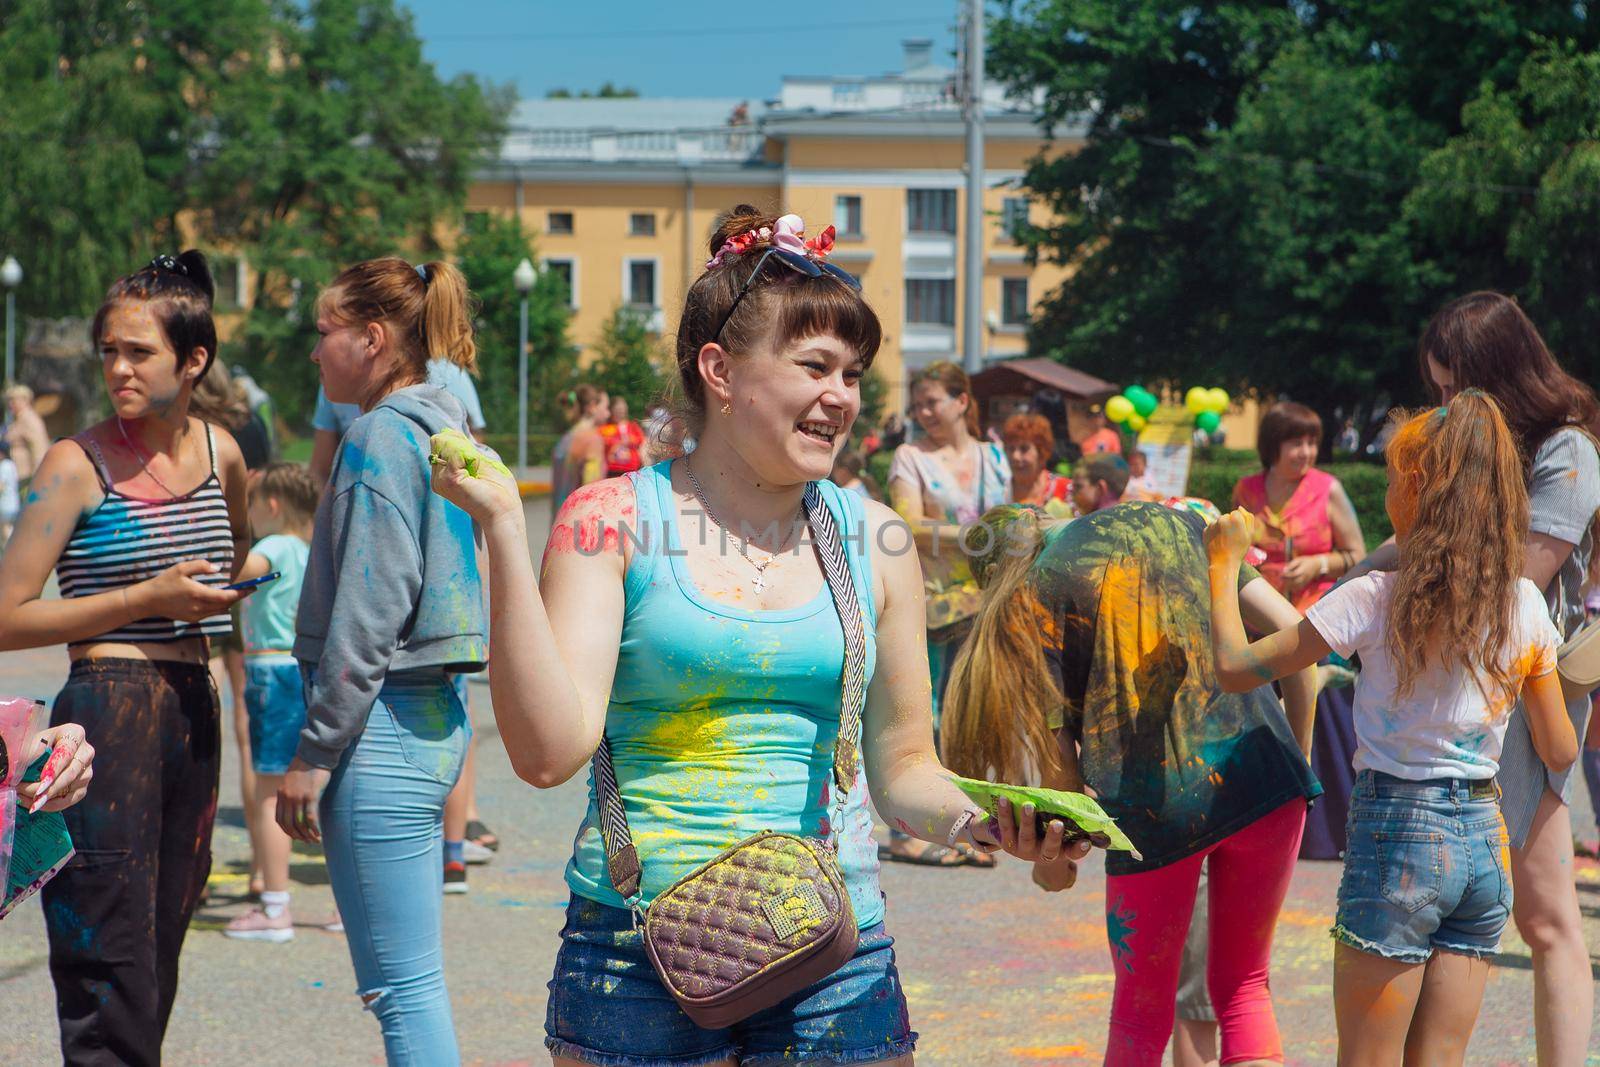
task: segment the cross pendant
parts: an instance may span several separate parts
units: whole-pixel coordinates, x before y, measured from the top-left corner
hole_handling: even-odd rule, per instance
[[[763,570],[757,574],[754,583],[754,590],[758,595],[764,590],[765,574]]]

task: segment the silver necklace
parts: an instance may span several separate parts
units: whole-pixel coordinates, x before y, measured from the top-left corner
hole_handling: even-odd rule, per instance
[[[778,553],[769,554],[765,560],[758,561],[752,558],[748,551],[748,539],[736,538],[736,546],[740,554],[756,571],[753,589],[758,594],[764,590],[766,570],[778,559]],[[684,462],[684,467],[699,503],[711,521],[728,533],[732,533],[728,526],[717,517],[687,457]]]
[[[150,467],[150,457],[146,457],[142,450],[137,446],[126,432],[123,421],[118,415],[117,422],[121,434],[125,442],[141,463],[142,470],[171,498],[176,499],[178,495],[159,478]]]

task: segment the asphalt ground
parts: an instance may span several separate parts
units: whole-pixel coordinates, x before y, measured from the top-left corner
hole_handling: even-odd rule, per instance
[[[1074,1064],[1100,1061],[1113,982],[1105,939],[1103,874],[1091,858],[1077,888],[1051,896],[1032,887],[1025,864],[1004,861],[993,871],[885,865],[881,880],[889,902],[887,918],[919,1039],[918,1061],[927,1064]],[[243,910],[248,849],[239,803],[236,751],[228,728],[210,903],[197,917],[184,948],[181,987],[166,1044],[166,1063],[184,1065],[382,1064],[377,1022],[359,1008],[344,937],[319,929],[334,908],[320,856],[297,851],[292,868],[297,939],[285,945],[232,942],[219,933],[227,919]],[[582,778],[542,793],[514,778],[494,727],[486,685],[471,686],[471,706],[478,733],[480,809],[505,843],[492,864],[471,868],[469,894],[444,899],[446,971],[463,1058],[469,1064],[546,1064],[542,1035],[546,993],[567,896],[561,874],[584,806]],[[1331,1002],[1332,946],[1328,933],[1340,871],[1337,862],[1301,862],[1274,938],[1272,985],[1290,1064],[1334,1063],[1335,1047]],[[49,1063],[58,1057],[45,939],[39,905],[31,900],[0,926],[0,1061]],[[1524,942],[1508,927],[1467,1060],[1472,1064],[1533,1063],[1531,959]],[[66,654],[53,649],[0,655],[0,693],[54,696],[66,674]],[[1591,951],[1600,946],[1600,863],[1580,859],[1576,871]],[[1581,786],[1576,790],[1574,820],[1592,839],[1594,822]],[[529,524],[539,531],[549,520],[533,502]]]

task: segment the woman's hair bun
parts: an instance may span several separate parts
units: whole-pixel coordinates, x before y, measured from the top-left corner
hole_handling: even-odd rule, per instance
[[[776,223],[778,216],[765,213],[748,204],[739,204],[720,218],[709,242],[709,252],[712,257],[717,255],[726,241],[748,231],[765,227],[771,227]]]
[[[207,301],[214,304],[215,298],[215,283],[205,256],[202,252],[196,249],[190,249],[183,252],[177,257],[177,261],[184,270],[184,276],[205,293]]]

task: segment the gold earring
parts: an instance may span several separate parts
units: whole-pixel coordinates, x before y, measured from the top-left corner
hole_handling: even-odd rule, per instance
[[[720,410],[723,416],[731,415],[731,405],[725,401]]]

